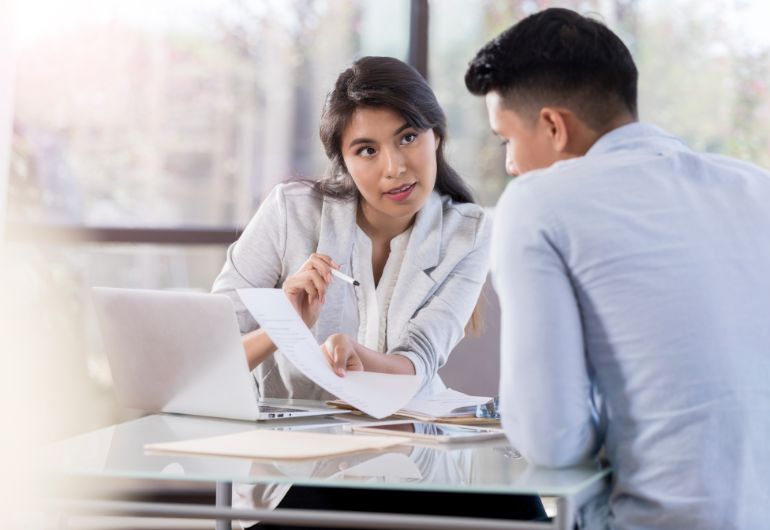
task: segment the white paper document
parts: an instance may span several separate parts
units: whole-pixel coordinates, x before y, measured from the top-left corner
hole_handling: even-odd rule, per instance
[[[399,412],[405,415],[411,415],[425,419],[470,416],[474,416],[476,406],[486,403],[492,398],[488,397],[474,396],[468,395],[452,389],[447,389],[434,395],[416,397],[409,401]]]
[[[315,338],[294,309],[281,289],[238,289],[238,293],[248,310],[278,348],[304,375],[327,391],[369,415],[378,419],[391,415],[406,404],[416,394],[421,382],[420,376],[412,375],[402,375],[349,371],[342,377],[335,374],[325,357]]]

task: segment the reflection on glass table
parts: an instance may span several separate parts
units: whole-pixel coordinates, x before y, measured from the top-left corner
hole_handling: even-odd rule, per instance
[[[403,482],[418,488],[421,483],[437,489],[467,491],[466,487],[488,492],[555,495],[569,494],[600,472],[599,464],[589,464],[564,470],[550,470],[531,466],[523,459],[510,457],[516,454],[504,438],[466,444],[448,445],[399,446],[395,449],[305,461],[298,465],[282,462],[261,462],[257,465],[247,459],[207,456],[186,456],[151,454],[145,452],[144,445],[148,443],[176,441],[235,433],[255,429],[312,429],[320,432],[343,433],[348,422],[343,418],[303,418],[283,420],[273,423],[256,423],[174,415],[159,414],[149,416],[68,439],[53,445],[47,450],[44,464],[49,471],[78,475],[207,481],[245,482],[249,483],[282,482],[318,484],[324,481],[337,483],[356,482],[363,486],[370,481],[398,483]],[[410,465],[389,467],[377,465],[358,466],[385,455],[393,461],[405,462],[399,455],[407,455],[419,472],[420,480]]]
[[[41,463],[46,473],[61,477],[89,477],[93,479],[141,479],[150,483],[161,481],[217,482],[217,505],[209,507],[194,506],[197,511],[209,509],[211,517],[219,520],[220,528],[229,528],[228,519],[255,519],[280,521],[281,509],[269,511],[281,498],[290,485],[402,491],[520,495],[556,496],[559,510],[552,527],[559,529],[573,520],[575,508],[604,489],[609,471],[594,463],[564,470],[550,470],[532,466],[509,446],[505,438],[460,444],[402,445],[380,450],[293,462],[220,457],[155,454],[144,451],[145,444],[176,441],[238,433],[255,429],[305,430],[343,434],[351,420],[344,417],[287,419],[276,422],[247,422],[172,415],[153,415],[63,440],[47,449]],[[262,501],[260,505],[269,509],[245,510],[231,507],[231,488],[233,483],[254,485]],[[159,510],[187,517],[189,507],[169,505],[149,507],[124,503],[99,506],[100,513],[111,510],[140,515]],[[435,516],[411,516],[415,526],[436,520]],[[328,522],[339,516],[339,512],[317,513],[312,515]]]

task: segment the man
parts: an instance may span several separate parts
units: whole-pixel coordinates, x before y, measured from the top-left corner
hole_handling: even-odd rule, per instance
[[[530,16],[502,33],[478,52],[466,74],[467,89],[486,98],[490,125],[506,144],[506,170],[515,177],[502,196],[496,209],[492,270],[502,309],[500,394],[504,429],[514,446],[535,464],[561,468],[594,457],[603,444],[614,474],[608,524],[615,528],[767,528],[770,523],[770,240],[770,173],[727,157],[695,153],[663,130],[637,122],[637,71],[629,52],[620,39],[602,24],[565,9],[549,9]]]

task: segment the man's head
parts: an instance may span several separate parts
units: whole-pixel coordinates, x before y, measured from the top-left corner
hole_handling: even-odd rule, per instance
[[[566,9],[552,8],[531,15],[505,31],[484,46],[471,62],[465,77],[466,86],[471,93],[485,96],[492,129],[507,143],[506,169],[513,175],[550,166],[556,161],[583,155],[598,138],[608,131],[637,119],[637,70],[628,49],[614,33],[601,23]]]

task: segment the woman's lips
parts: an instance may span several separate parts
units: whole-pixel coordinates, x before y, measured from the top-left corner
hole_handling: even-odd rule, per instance
[[[412,184],[398,188],[395,190],[389,192],[385,192],[384,195],[388,198],[397,202],[401,202],[408,198],[411,193],[414,189],[417,183],[412,183]]]

